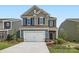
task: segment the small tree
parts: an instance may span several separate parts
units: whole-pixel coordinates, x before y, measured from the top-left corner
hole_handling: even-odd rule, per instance
[[[59,38],[67,39],[68,35],[66,31],[64,30],[62,31],[61,32],[59,36]]]
[[[7,36],[7,39],[5,40],[9,41],[13,40],[11,35],[9,33]]]
[[[16,29],[15,28],[12,32],[12,34],[11,34],[13,39],[17,39],[16,33]]]

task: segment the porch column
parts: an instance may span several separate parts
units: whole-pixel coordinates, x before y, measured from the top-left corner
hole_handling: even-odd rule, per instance
[[[21,35],[21,29],[20,32],[20,38],[22,38]]]

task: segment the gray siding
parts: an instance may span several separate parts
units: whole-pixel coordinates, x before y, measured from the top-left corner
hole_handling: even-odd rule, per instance
[[[0,22],[0,30],[3,30],[3,22]]]
[[[13,22],[12,23],[12,28],[13,29],[9,30],[9,34],[12,34],[14,30],[15,31],[17,31],[15,32],[19,31],[19,30],[21,27],[21,21],[15,21]]]
[[[79,42],[79,22],[71,21],[66,20],[66,21],[63,22],[60,27],[58,31],[59,37],[62,35],[63,35],[65,39],[71,41],[75,41]]]
[[[49,39],[49,31],[46,31],[45,34],[45,38],[48,39]]]

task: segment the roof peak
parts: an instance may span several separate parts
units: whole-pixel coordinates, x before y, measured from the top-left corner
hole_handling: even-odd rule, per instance
[[[21,17],[27,15],[32,11],[35,9],[39,11],[39,10],[48,15],[48,13],[42,9],[37,6],[38,5],[34,5],[25,12],[21,15]]]
[[[33,5],[32,7],[39,7],[37,5]]]

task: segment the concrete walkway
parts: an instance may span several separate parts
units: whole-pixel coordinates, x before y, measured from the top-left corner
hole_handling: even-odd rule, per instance
[[[23,42],[21,43],[16,45],[2,50],[1,49],[0,53],[49,53],[48,49],[45,42]]]

